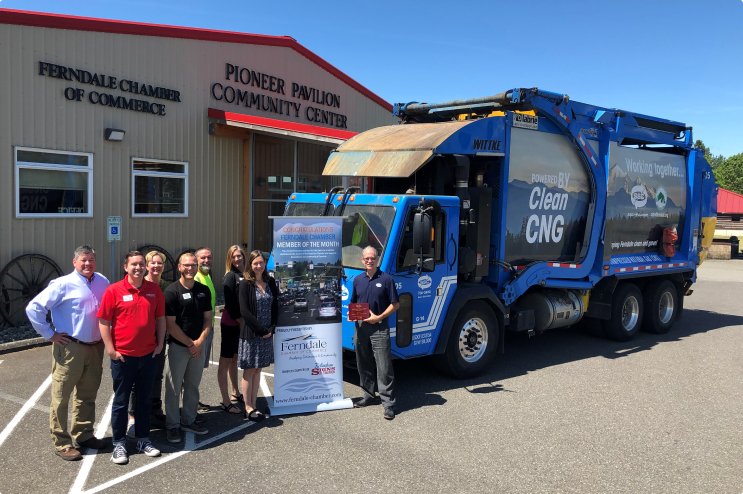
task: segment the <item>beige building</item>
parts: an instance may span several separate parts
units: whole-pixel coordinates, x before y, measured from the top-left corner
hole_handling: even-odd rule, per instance
[[[123,253],[147,245],[161,246],[176,260],[181,252],[204,245],[213,247],[218,275],[228,246],[236,243],[265,250],[270,246],[268,215],[282,215],[285,200],[292,191],[320,192],[353,179],[325,178],[320,174],[331,149],[357,133],[394,122],[391,105],[289,37],[277,37],[13,11],[0,9],[0,94],[0,226],[0,269],[22,254],[45,255],[68,273],[74,247],[88,243],[97,249],[98,270],[110,277],[112,267],[106,218],[121,216],[121,241],[115,244],[115,278],[121,277]],[[43,282],[51,264],[38,257],[8,267],[0,288],[0,312],[7,317],[20,296]]]

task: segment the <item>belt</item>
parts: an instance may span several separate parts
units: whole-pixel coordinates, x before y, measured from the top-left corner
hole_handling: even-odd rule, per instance
[[[94,346],[102,342],[102,340],[100,339],[96,341],[92,342],[85,342],[78,339],[74,337],[68,335],[64,335],[66,336],[73,341],[77,342],[77,343],[90,346]]]

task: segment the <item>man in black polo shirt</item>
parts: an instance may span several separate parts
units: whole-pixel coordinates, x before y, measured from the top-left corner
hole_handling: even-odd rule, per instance
[[[208,288],[194,280],[198,265],[195,256],[187,252],[179,258],[178,267],[181,274],[180,280],[168,286],[164,292],[166,327],[169,336],[168,365],[165,377],[165,404],[167,435],[168,442],[175,443],[180,442],[181,438],[178,429],[202,435],[209,431],[195,422],[199,398],[199,388],[206,356],[205,346],[212,326],[212,315],[211,294]],[[181,388],[183,392],[183,403],[180,412],[179,407]]]
[[[387,318],[399,308],[399,299],[393,279],[387,274],[377,268],[378,254],[375,248],[368,246],[362,251],[362,261],[366,269],[365,273],[355,276],[350,303],[369,303],[370,317],[356,324],[355,341],[357,364],[361,386],[364,391],[364,397],[353,406],[360,408],[373,404],[375,399],[375,380],[384,409],[384,418],[390,420],[394,419],[395,398],[394,393],[394,376],[391,353],[390,330]]]

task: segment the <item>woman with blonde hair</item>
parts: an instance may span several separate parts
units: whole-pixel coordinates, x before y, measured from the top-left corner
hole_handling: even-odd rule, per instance
[[[239,285],[243,278],[243,272],[245,268],[245,251],[238,245],[233,245],[228,249],[225,266],[226,271],[223,280],[223,290],[225,301],[225,305],[220,325],[221,329],[221,346],[217,377],[219,387],[222,397],[221,407],[224,412],[236,414],[242,413],[235,403],[245,402],[238,386],[237,374],[238,352],[240,331],[243,321],[241,316],[238,295]],[[228,379],[231,389],[231,396],[228,392]]]
[[[278,305],[279,291],[276,283],[266,270],[266,260],[260,250],[254,250],[249,254],[245,264],[244,278],[239,285],[239,303],[243,324],[241,328],[238,355],[238,367],[243,370],[242,387],[245,405],[244,417],[257,422],[264,419],[265,415],[258,410],[256,404],[258,390],[260,386],[261,370],[274,362],[273,345],[273,335],[278,317]]]

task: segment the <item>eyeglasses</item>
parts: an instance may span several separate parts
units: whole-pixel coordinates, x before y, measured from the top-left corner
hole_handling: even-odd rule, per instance
[[[377,258],[375,257],[366,257],[361,259],[365,262],[371,262],[376,261]]]
[[[189,268],[195,268],[199,265],[195,264],[181,264],[182,267]]]

